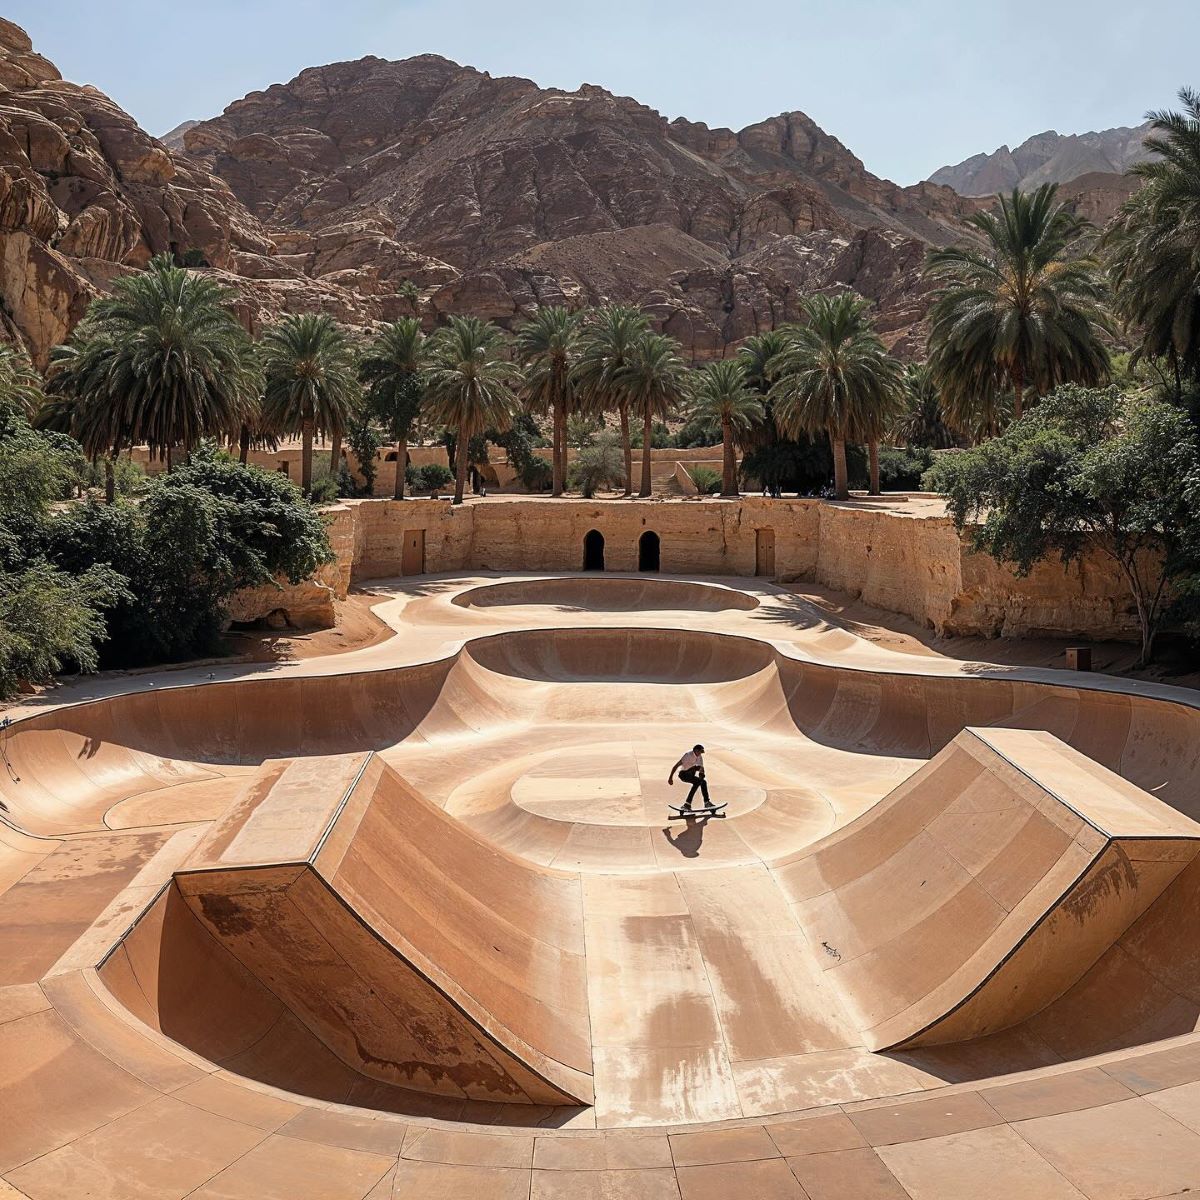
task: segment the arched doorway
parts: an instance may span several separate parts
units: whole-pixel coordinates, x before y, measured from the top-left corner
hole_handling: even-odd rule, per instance
[[[604,550],[604,536],[597,530],[593,529],[586,533],[583,544],[583,571],[605,571]]]
[[[660,549],[661,545],[659,535],[652,531],[646,531],[640,537],[638,545],[639,572],[658,572],[660,568]]]

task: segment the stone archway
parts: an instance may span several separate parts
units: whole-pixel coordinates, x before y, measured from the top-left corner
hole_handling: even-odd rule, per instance
[[[583,542],[583,563],[582,570],[587,571],[605,571],[605,566],[604,550],[605,544],[603,535],[597,530],[591,529],[585,536]]]
[[[640,536],[638,546],[638,570],[642,572],[658,572],[660,568],[661,541],[658,534],[648,530]]]

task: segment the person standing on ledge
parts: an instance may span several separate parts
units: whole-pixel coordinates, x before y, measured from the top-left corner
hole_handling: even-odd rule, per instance
[[[705,807],[713,807],[708,792],[703,761],[704,745],[697,744],[689,751],[683,754],[673,766],[667,782],[673,786],[675,774],[678,770],[680,780],[692,785],[682,808],[690,809],[697,790],[701,792]]]

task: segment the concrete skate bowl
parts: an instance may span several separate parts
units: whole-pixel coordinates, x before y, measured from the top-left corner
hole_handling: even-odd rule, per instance
[[[678,580],[608,577],[568,577],[510,581],[472,588],[455,596],[451,602],[461,607],[487,609],[514,607],[547,606],[569,611],[606,613],[621,612],[692,612],[715,613],[737,610],[750,611],[760,606],[758,600],[743,592],[718,585]]]
[[[231,1072],[322,1101],[484,1122],[519,1106],[518,1122],[557,1121],[587,1105],[602,1126],[719,1120],[889,1095],[943,1081],[999,1076],[1193,1032],[1200,1012],[1200,966],[1192,950],[1200,881],[1194,856],[1200,720],[1185,704],[1018,680],[889,675],[801,661],[758,639],[667,629],[573,629],[494,634],[437,663],[355,675],[255,680],[146,692],[36,716],[10,730],[0,796],[10,823],[40,837],[117,827],[134,802],[156,822],[195,820],[195,796],[220,809],[203,841],[101,966],[102,982],[138,1021]],[[666,768],[693,739],[706,742],[715,784],[735,769],[762,795],[723,820],[665,821]],[[626,816],[530,808],[530,781],[560,780],[564,797],[583,778],[610,787]],[[1032,979],[1049,988],[1018,1006]]]

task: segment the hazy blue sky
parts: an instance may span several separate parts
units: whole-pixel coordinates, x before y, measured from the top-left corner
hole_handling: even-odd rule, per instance
[[[290,78],[304,67],[371,54],[394,59],[431,51],[493,73],[526,76],[543,85],[572,89],[587,81],[636,98],[666,114],[738,128],[785,110],[801,109],[851,148],[873,172],[907,183],[925,177],[940,165],[1052,128],[1069,133],[1139,123],[1145,109],[1169,105],[1181,84],[1200,85],[1200,4],[1195,0],[1159,0],[1152,27],[1130,0],[1012,0],[984,5],[977,0],[751,0],[690,0],[387,0],[204,0],[8,0],[3,14],[22,25],[68,79],[95,84],[122,104],[150,131],[159,135],[185,119],[211,116],[247,92]]]

